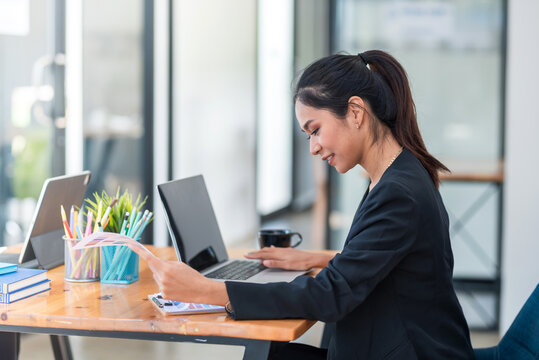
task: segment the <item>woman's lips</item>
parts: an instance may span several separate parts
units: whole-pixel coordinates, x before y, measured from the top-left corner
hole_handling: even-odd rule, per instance
[[[329,165],[331,166],[335,165],[334,164],[335,155],[333,154],[331,154],[327,159]]]

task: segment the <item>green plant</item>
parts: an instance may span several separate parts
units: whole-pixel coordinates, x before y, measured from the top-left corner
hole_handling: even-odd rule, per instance
[[[131,213],[135,208],[139,213],[147,200],[147,195],[142,201],[139,193],[134,203],[132,195],[126,189],[120,196],[120,187],[118,187],[116,194],[112,197],[104,190],[99,194],[98,192],[94,192],[93,197],[95,199],[87,198],[85,200],[87,211],[92,211],[94,219],[97,219],[97,215],[100,201],[102,202],[102,207],[101,215],[102,217],[109,205],[113,204],[109,217],[110,219],[107,225],[103,230],[110,232],[120,233],[121,228],[126,212]]]

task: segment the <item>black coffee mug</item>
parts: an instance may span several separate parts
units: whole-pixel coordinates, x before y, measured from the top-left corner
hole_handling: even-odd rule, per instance
[[[300,233],[296,232],[286,229],[263,229],[258,232],[258,240],[260,248],[273,246],[278,247],[295,247],[299,245],[302,241],[302,237]],[[295,236],[299,237],[296,243],[292,244],[292,238]]]

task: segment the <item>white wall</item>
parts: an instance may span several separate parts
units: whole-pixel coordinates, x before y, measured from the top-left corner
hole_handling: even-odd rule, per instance
[[[258,223],[255,208],[255,165],[256,41],[256,2],[251,0],[224,1],[220,0],[174,1],[174,77],[173,81],[174,91],[173,167],[174,179],[203,173],[224,240],[228,244],[254,236]]]
[[[539,23],[536,18],[539,13],[539,2],[535,0],[509,1],[507,70],[506,115],[506,155],[504,201],[504,238],[502,250],[502,272],[501,317],[500,329],[502,334],[507,330],[516,315],[539,281],[539,233],[537,224],[539,223],[539,169],[537,165],[539,157],[539,110],[538,103],[539,91],[537,87],[539,80],[539,42],[537,38],[539,31]]]

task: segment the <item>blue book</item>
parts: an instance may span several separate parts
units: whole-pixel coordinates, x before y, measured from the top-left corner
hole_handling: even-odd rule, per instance
[[[0,293],[6,294],[7,293],[11,293],[34,284],[47,280],[47,270],[38,269],[18,268],[20,269],[16,272],[8,274],[0,275]]]
[[[0,263],[0,275],[15,272],[18,270],[18,264],[5,263],[1,262]]]
[[[4,303],[8,304],[13,302],[19,300],[23,299],[50,289],[50,280],[45,280],[35,284],[31,285],[14,292],[10,293],[6,293],[0,294],[0,303]]]

